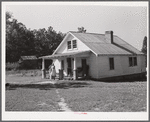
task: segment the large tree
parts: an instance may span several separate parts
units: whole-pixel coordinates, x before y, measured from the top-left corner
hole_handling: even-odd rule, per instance
[[[143,45],[141,50],[145,55],[145,65],[147,68],[147,37],[145,36],[143,41]]]
[[[6,15],[6,61],[9,62],[15,62],[19,60],[17,59],[19,59],[21,55],[27,55],[31,54],[30,55],[34,54],[34,37],[33,33],[26,28],[25,25],[24,25],[16,20],[17,19],[12,19],[12,15],[7,12]]]
[[[141,51],[145,54],[147,54],[147,37],[145,36],[143,41],[143,45]]]
[[[40,56],[47,55],[51,55],[63,39],[64,35],[63,33],[59,32],[57,33],[51,26],[46,30],[45,28],[36,30],[33,30],[27,29],[25,25],[20,22],[16,21],[18,20],[11,17],[13,17],[11,13],[10,12],[6,12],[6,62],[15,62],[19,60],[20,56],[27,55],[33,55]]]
[[[58,46],[63,39],[64,38],[64,34],[60,32],[58,34],[51,26],[46,30],[44,27],[43,29],[35,30],[33,31],[35,38],[35,49],[37,56],[50,55],[51,55]]]

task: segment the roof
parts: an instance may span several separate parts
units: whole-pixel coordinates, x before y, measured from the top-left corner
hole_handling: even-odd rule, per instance
[[[107,55],[111,54],[116,55],[123,54],[127,55],[136,54],[144,54],[138,50],[120,38],[118,36],[114,35],[113,42],[115,43],[109,43],[105,38],[105,34],[88,33],[83,33],[70,31],[71,34],[75,37],[81,41],[86,45],[94,52],[98,55]]]
[[[36,60],[38,58],[35,56],[21,56],[21,59],[24,60]]]
[[[90,53],[90,51],[79,51],[75,52],[71,52],[67,53],[55,54],[46,56],[38,57],[40,58],[51,59],[61,57],[67,57],[79,55],[86,54]]]

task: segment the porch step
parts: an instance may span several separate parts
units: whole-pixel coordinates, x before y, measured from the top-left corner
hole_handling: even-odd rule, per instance
[[[55,79],[58,79],[59,81],[59,74],[57,72],[56,75]]]
[[[54,78],[59,80],[59,76],[57,76]]]
[[[73,77],[70,77],[66,76],[65,75],[64,80],[73,80]]]

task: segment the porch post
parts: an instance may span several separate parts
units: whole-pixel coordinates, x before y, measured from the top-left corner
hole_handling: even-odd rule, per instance
[[[61,58],[60,60],[59,58],[60,66],[60,70],[62,70]]]
[[[42,78],[46,78],[45,65],[45,61],[43,57],[42,59]]]
[[[63,80],[63,72],[62,65],[61,61],[63,60],[59,59],[60,64],[59,75],[59,80]]]
[[[74,66],[73,75],[73,79],[76,80],[78,79],[78,77],[77,74],[78,76],[77,72],[76,59],[76,57],[74,57]]]

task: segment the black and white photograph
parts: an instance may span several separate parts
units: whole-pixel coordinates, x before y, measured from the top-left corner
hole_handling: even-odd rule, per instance
[[[105,120],[149,120],[149,93],[148,95],[149,87],[149,64],[148,60],[149,56],[149,10],[148,2],[136,1],[121,2],[102,1],[104,2],[97,1],[93,2],[79,1],[78,2],[68,1],[57,2],[53,1],[17,1],[15,2],[11,1],[3,2],[2,3],[2,62],[2,120],[11,120],[15,121],[22,120],[45,120],[49,121],[56,120],[96,120],[100,121]]]

